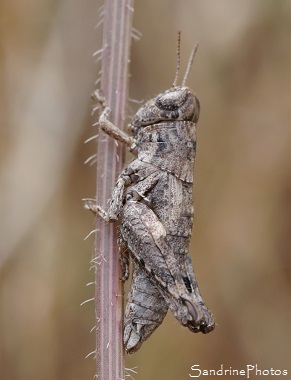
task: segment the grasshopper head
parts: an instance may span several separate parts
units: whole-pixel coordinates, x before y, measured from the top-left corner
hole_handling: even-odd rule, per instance
[[[150,100],[143,106],[139,109],[133,118],[129,127],[135,138],[139,132],[139,128],[158,123],[168,121],[190,121],[196,124],[199,118],[200,108],[199,100],[189,88],[185,86],[188,77],[190,72],[196,51],[198,47],[198,43],[195,44],[191,53],[183,80],[181,86],[177,86],[177,82],[179,74],[180,64],[180,44],[181,32],[178,32],[177,49],[177,58],[176,75],[172,87],[156,97]]]
[[[136,136],[140,127],[142,127],[167,121],[190,121],[197,123],[199,117],[200,107],[199,100],[189,88],[185,86],[176,86],[171,88],[154,98],[150,100],[143,106],[139,109],[133,118],[129,128],[132,132],[134,136]]]

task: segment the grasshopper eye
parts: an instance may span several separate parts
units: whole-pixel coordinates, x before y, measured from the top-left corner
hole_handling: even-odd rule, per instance
[[[156,105],[159,109],[173,111],[178,110],[185,102],[187,98],[187,91],[183,88],[179,88],[175,87],[175,88],[169,90],[160,95],[156,98]]]

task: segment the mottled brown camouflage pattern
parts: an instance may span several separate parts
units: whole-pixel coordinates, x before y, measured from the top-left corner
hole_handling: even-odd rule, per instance
[[[196,149],[196,126],[199,116],[199,101],[189,88],[175,86],[149,101],[136,113],[130,126],[134,137],[119,135],[118,139],[126,143],[137,158],[130,163],[119,176],[111,198],[108,212],[104,211],[101,207],[89,202],[88,207],[108,222],[120,219],[120,243],[123,251],[130,255],[134,262],[132,283],[125,312],[124,325],[124,341],[127,352],[135,352],[150,335],[162,322],[169,308],[180,323],[194,332],[209,333],[215,326],[213,318],[201,298],[189,254],[189,246],[193,222],[194,210],[192,204],[193,173]],[[106,108],[99,120],[100,127],[108,134],[115,138],[119,130],[107,120],[108,110]]]

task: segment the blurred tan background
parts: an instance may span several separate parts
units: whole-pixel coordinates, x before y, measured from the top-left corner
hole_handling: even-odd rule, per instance
[[[291,2],[286,0],[154,1],[135,1],[134,25],[143,35],[141,41],[132,43],[130,97],[136,99],[149,98],[172,86],[175,70],[177,30],[182,30],[182,73],[194,42],[199,39],[200,47],[187,84],[198,94],[201,104],[201,114],[198,126],[198,148],[195,172],[194,202],[196,213],[191,249],[191,254],[203,297],[216,316],[217,326],[215,331],[207,336],[191,334],[169,314],[163,324],[137,354],[127,357],[127,368],[137,367],[136,380],[188,380],[191,366],[198,363],[204,369],[219,368],[221,362],[228,368],[244,369],[247,364],[257,364],[262,369],[288,369],[290,374],[291,335],[290,330],[291,307],[290,290],[291,208],[290,141],[291,61]],[[92,358],[83,359],[94,347],[94,334],[89,332],[94,324],[93,302],[80,307],[80,303],[93,296],[94,288],[85,284],[93,280],[93,270],[89,271],[94,239],[82,240],[94,226],[93,217],[82,209],[81,198],[95,195],[95,167],[82,164],[95,150],[94,142],[83,144],[85,140],[97,131],[92,128],[90,96],[100,68],[92,58],[93,52],[101,47],[102,30],[97,28],[99,1],[53,0],[3,0],[0,5],[0,213],[0,380],[76,380],[93,378],[95,363]],[[138,106],[130,103],[128,114],[132,115]]]

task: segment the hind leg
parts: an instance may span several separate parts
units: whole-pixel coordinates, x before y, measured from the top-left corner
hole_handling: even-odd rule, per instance
[[[124,342],[126,350],[129,354],[135,352],[140,348],[142,344],[159,326],[163,321],[168,309],[167,303],[157,288],[150,280],[146,272],[136,264],[134,264],[133,274],[131,288],[129,293],[125,311],[124,324]]]
[[[181,324],[186,325],[195,332],[199,331],[200,326],[205,324],[205,316],[199,301],[194,292],[186,286],[182,275],[179,270],[179,266],[173,250],[166,240],[167,233],[163,224],[149,207],[142,203],[135,201],[128,201],[123,209],[120,232],[130,251],[133,258],[147,274],[150,279],[162,294],[175,317],[179,320]]]

